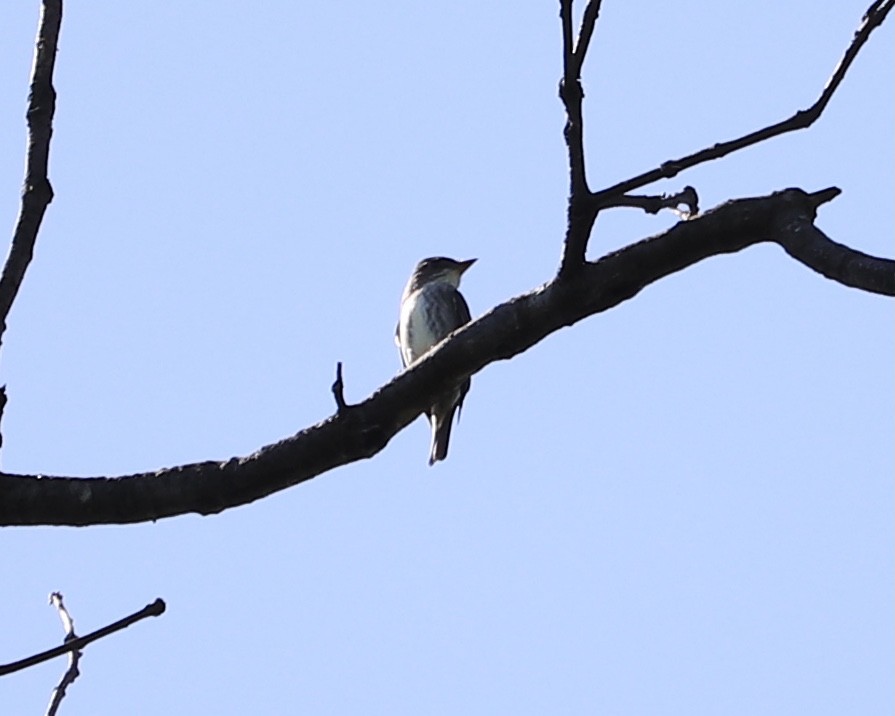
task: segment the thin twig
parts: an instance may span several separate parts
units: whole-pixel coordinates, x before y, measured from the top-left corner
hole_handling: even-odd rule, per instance
[[[5,384],[0,387],[0,422],[2,422],[3,415],[4,413],[8,398]],[[0,431],[0,447],[2,447],[3,442],[2,431]]]
[[[53,118],[55,110],[56,94],[52,81],[62,14],[62,0],[43,0],[37,35],[28,106],[26,114],[29,130],[25,177],[20,211],[8,256],[0,278],[0,344],[6,328],[6,321],[32,257],[37,235],[46,210],[53,197],[53,191],[48,178],[48,160]]]
[[[696,216],[699,211],[697,191],[691,186],[686,186],[683,190],[675,194],[647,195],[633,195],[627,194],[607,200],[600,205],[600,209],[619,207],[626,207],[639,208],[650,214],[656,214],[663,209],[670,209],[678,214],[682,219],[690,219]],[[677,208],[682,205],[687,206],[686,212]]]
[[[580,78],[583,64],[595,27],[601,7],[602,0],[590,0],[584,12],[578,40],[576,44],[574,55],[574,73]]]
[[[342,413],[347,410],[348,406],[344,398],[344,387],[341,362],[337,362],[336,373],[336,379],[331,388],[337,407],[337,413]]]
[[[0,665],[0,676],[15,672],[43,662],[74,650],[78,650],[95,641],[127,627],[134,623],[151,616],[158,616],[165,612],[166,606],[162,599],[156,599],[153,603],[149,604],[139,611],[85,636],[76,638],[61,645],[32,656],[4,665]]]
[[[789,132],[809,127],[819,118],[844,78],[854,60],[874,29],[880,26],[895,4],[895,0],[879,0],[872,4],[863,17],[862,22],[855,34],[853,39],[815,103],[806,109],[797,111],[789,118],[733,140],[719,143],[679,159],[667,161],[656,168],[594,193],[592,197],[598,204],[664,178],[672,178],[682,171]]]
[[[47,716],[55,716],[59,706],[66,693],[67,687],[73,683],[79,675],[78,666],[81,654],[79,650],[74,649],[69,652],[69,665],[58,684],[52,693],[50,703],[46,712]],[[64,605],[63,596],[60,592],[53,592],[50,596],[50,603],[55,606],[62,621],[65,634],[64,642],[70,642],[77,639],[74,629],[73,619]]]
[[[564,77],[569,76],[572,71],[574,52],[574,44],[572,30],[572,0],[560,0],[560,15],[563,39],[563,43]]]

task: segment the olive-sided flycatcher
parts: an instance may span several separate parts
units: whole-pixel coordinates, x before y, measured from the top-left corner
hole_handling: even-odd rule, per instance
[[[440,257],[423,259],[416,266],[404,290],[401,301],[400,316],[395,336],[404,368],[416,361],[453,331],[471,320],[467,303],[458,289],[462,275],[476,260],[461,261]],[[426,412],[431,425],[432,435],[429,465],[446,458],[454,414],[459,412],[470,385],[469,377],[462,384],[455,386],[441,396]]]

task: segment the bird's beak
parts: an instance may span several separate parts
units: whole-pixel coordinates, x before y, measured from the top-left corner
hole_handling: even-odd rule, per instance
[[[460,266],[459,272],[461,275],[475,263],[478,260],[474,258],[465,261],[459,262]]]

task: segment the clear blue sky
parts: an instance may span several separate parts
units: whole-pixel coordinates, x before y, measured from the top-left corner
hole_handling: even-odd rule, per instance
[[[768,245],[697,265],[475,377],[447,462],[429,469],[427,425],[417,421],[380,454],[259,502],[208,518],[185,516],[143,526],[0,530],[0,663],[58,644],[63,631],[46,595],[59,589],[83,633],[163,597],[169,612],[88,648],[63,714],[311,713],[316,714],[884,714],[893,708],[893,302],[827,281]],[[567,179],[558,86],[561,52],[557,2],[462,1],[446,4],[398,2],[67,3],[56,73],[59,97],[50,167],[56,195],[4,339],[0,380],[8,385],[1,467],[12,472],[109,476],[249,453],[330,415],[335,363],[344,361],[347,399],[359,400],[395,374],[400,364],[392,339],[400,291],[415,261],[427,255],[480,258],[463,285],[474,316],[550,278],[560,258]],[[589,176],[594,189],[782,118],[814,101],[870,2],[606,2],[585,73]],[[704,206],[790,187],[844,189],[817,221],[832,238],[875,255],[893,256],[893,23],[873,36],[819,125],[690,172],[655,190],[697,186]],[[39,3],[3,3],[0,16],[0,209],[11,235],[22,178],[25,100]],[[40,713],[65,665],[61,660],[0,680],[0,713]],[[621,210],[599,221],[591,257],[668,228],[675,219]]]

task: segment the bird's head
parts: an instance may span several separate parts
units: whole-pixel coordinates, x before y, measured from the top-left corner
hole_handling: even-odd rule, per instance
[[[442,257],[432,257],[420,261],[415,268],[411,278],[411,284],[416,288],[428,283],[436,281],[444,281],[456,288],[459,287],[461,277],[466,270],[472,266],[476,259],[471,259],[464,261],[457,261],[453,259]]]

